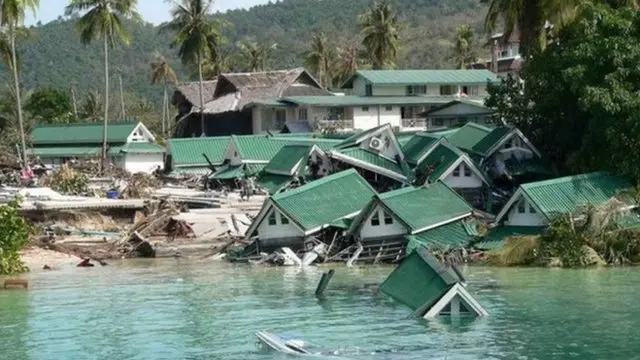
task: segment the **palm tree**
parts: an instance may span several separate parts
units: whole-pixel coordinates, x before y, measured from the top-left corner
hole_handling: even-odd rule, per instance
[[[205,126],[203,106],[204,106],[203,87],[203,76],[202,65],[204,60],[208,58],[213,59],[217,59],[218,55],[218,45],[222,39],[220,30],[221,24],[212,19],[209,15],[212,9],[213,4],[213,0],[182,0],[179,2],[174,2],[174,6],[171,12],[172,16],[172,21],[162,26],[160,31],[172,31],[175,35],[171,45],[178,47],[178,54],[184,64],[197,64],[198,69],[199,89],[201,108],[199,109],[201,118],[201,134],[205,136]]]
[[[336,49],[337,55],[335,60],[334,60],[332,73],[333,75],[333,84],[341,84],[358,70],[358,54],[359,50],[357,45],[352,45],[348,44],[344,46]]]
[[[162,83],[164,88],[162,119],[162,131],[163,137],[166,136],[166,125],[168,122],[167,115],[168,117],[168,84],[176,84],[178,80],[176,73],[171,67],[166,58],[158,53],[157,52],[151,64],[152,74],[152,84]]]
[[[28,10],[35,12],[39,6],[39,0],[5,0],[0,2],[0,24],[6,32],[11,57],[9,67],[12,71],[14,84],[17,109],[17,115],[21,140],[21,156],[25,166],[27,162],[26,143],[22,110],[17,56],[16,49],[16,39],[20,31],[24,24],[25,12]]]
[[[83,14],[76,24],[76,30],[80,33],[80,38],[83,44],[88,44],[97,39],[103,40],[104,44],[105,88],[104,108],[103,143],[101,166],[101,171],[105,170],[105,165],[107,154],[107,133],[109,98],[109,47],[113,48],[117,42],[121,42],[128,46],[131,37],[129,31],[123,26],[122,22],[123,18],[130,18],[136,20],[141,19],[136,9],[137,0],[71,0],[70,4],[66,7],[65,12],[67,15],[76,14]]]
[[[362,43],[373,69],[382,69],[394,66],[398,49],[398,45],[400,28],[400,24],[391,7],[388,0],[381,0],[375,2],[369,9],[359,16],[358,22],[361,27],[364,38]]]
[[[237,46],[239,50],[238,59],[245,63],[246,72],[256,72],[265,71],[266,67],[266,63],[271,54],[272,51],[276,49],[277,44],[273,44],[269,46],[247,39],[238,42]]]
[[[88,93],[81,107],[80,112],[81,117],[84,119],[95,122],[99,121],[104,111],[103,107],[104,105],[101,101],[99,92],[92,90],[88,92]]]
[[[309,49],[303,53],[304,62],[306,67],[317,75],[321,85],[329,87],[331,78],[330,73],[333,56],[333,52],[326,35],[322,32],[319,32],[313,35]]]
[[[482,3],[489,3],[489,8],[485,20],[485,28],[488,33],[494,32],[499,21],[504,23],[504,37],[508,38],[514,30],[518,29],[520,36],[520,51],[524,57],[529,56],[532,52],[545,49],[548,41],[547,24],[553,24],[555,32],[573,20],[581,0],[481,0]]]
[[[233,65],[237,63],[235,55],[230,55],[219,52],[216,57],[208,57],[204,59],[202,63],[202,67],[203,79],[209,80],[217,78],[218,75],[228,72],[232,72],[236,67]],[[197,77],[197,69],[194,75],[193,73],[192,76]]]
[[[456,29],[456,35],[452,50],[453,50],[452,58],[454,61],[457,68],[464,69],[477,59],[473,43],[473,32],[469,25],[459,25]]]

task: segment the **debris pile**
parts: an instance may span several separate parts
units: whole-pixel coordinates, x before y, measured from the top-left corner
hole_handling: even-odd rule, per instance
[[[41,180],[42,185],[64,194],[77,195],[85,194],[88,189],[89,178],[85,174],[74,169],[65,164],[63,164],[58,170],[48,175],[45,175]]]

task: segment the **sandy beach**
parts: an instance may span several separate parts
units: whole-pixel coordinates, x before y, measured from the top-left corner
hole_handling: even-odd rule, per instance
[[[51,250],[49,250],[37,247],[29,247],[21,251],[20,254],[23,261],[29,268],[31,272],[43,271],[43,268],[46,264],[54,270],[63,268],[74,267],[82,260],[78,257]]]

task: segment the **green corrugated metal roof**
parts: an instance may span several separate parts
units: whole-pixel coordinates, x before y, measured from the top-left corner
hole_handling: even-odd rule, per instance
[[[251,176],[257,175],[264,168],[264,164],[242,164],[244,165],[232,166],[225,166],[218,169],[215,173],[211,175],[210,179],[227,180],[244,177],[244,175]]]
[[[271,195],[278,193],[280,190],[286,186],[293,180],[291,176],[279,175],[273,174],[269,174],[262,172],[259,176],[257,183],[262,187],[266,189]]]
[[[231,137],[208,137],[188,138],[170,139],[168,148],[171,154],[173,163],[175,167],[181,166],[208,165],[202,154],[206,154],[214,165],[222,164],[225,158],[227,147]]]
[[[446,136],[448,138],[449,142],[461,149],[465,150],[472,151],[474,147],[492,131],[490,128],[473,123],[469,122],[450,135]]]
[[[506,238],[517,236],[533,236],[541,234],[544,231],[545,227],[527,226],[501,226],[488,230],[479,240],[479,241],[472,244],[473,247],[481,250],[493,250],[501,248]]]
[[[429,250],[438,250],[443,251],[448,249],[466,247],[477,233],[477,230],[472,229],[471,225],[476,223],[470,221],[460,220],[414,235],[406,235],[408,241],[406,253],[409,253],[419,247],[425,247]]]
[[[285,174],[293,175],[296,166],[306,166],[309,154],[313,146],[314,145],[285,145],[269,162],[265,168],[265,172],[278,174],[287,173]]]
[[[50,157],[73,156],[100,156],[102,152],[102,147],[98,146],[93,146],[49,147],[41,147],[43,146],[27,150],[28,154],[35,156],[44,157]]]
[[[231,139],[235,144],[239,154],[243,161],[270,161],[285,145],[316,145],[324,151],[332,148],[336,145],[340,143],[340,140],[318,138],[300,137],[275,137],[264,135],[248,135],[240,136],[232,135]]]
[[[498,81],[498,77],[493,73],[488,70],[479,70],[463,69],[461,70],[359,70],[353,77],[361,76],[369,83],[377,85],[432,84],[466,84],[481,83],[485,84],[489,81],[493,82]],[[346,85],[353,81],[352,78],[344,84]]]
[[[387,278],[380,286],[380,290],[397,301],[409,307],[415,311],[428,305],[434,302],[442,296],[452,285],[462,280],[452,269],[441,264],[431,255],[425,249],[419,248],[408,255],[402,262]]]
[[[495,128],[488,134],[483,138],[476,144],[474,145],[472,150],[482,155],[486,155],[488,151],[500,142],[504,138],[514,130],[512,127],[500,126]]]
[[[484,104],[484,100],[479,101],[471,100],[467,98],[457,99],[450,102],[433,108],[420,115],[427,116],[431,116],[429,115],[438,116],[434,114],[441,110],[460,104],[465,104],[479,108],[472,114],[491,114],[492,112],[490,109],[483,105]]]
[[[322,226],[327,225],[337,220],[360,211],[371,199],[376,192],[353,168],[308,183],[303,186],[280,193],[272,196],[271,199],[278,207],[282,211],[302,228],[307,231]]]
[[[537,182],[524,184],[520,188],[528,199],[537,206],[540,211],[548,218],[564,213],[568,213],[574,211],[577,207],[587,205],[596,205],[604,203],[616,195],[621,191],[632,188],[632,185],[627,181],[619,177],[616,177],[604,172],[594,173],[572,176]]]
[[[409,141],[402,146],[402,150],[408,163],[415,165],[417,164],[419,159],[432,148],[435,143],[440,139],[440,137],[425,133],[418,133],[411,137]]]
[[[47,125],[38,125],[31,131],[32,144],[101,144],[103,140],[103,124],[99,122],[97,123],[59,124]],[[119,123],[108,123],[107,138],[108,143],[125,143],[128,137],[140,122],[123,122]]]
[[[408,187],[377,195],[379,200],[396,216],[410,228],[412,232],[429,227],[434,226],[461,216],[469,215],[472,211],[472,207],[465,201],[453,190],[441,182],[438,182],[431,185],[423,187]]]
[[[337,149],[341,149],[354,146],[360,142],[364,140],[363,139],[380,130],[380,126],[363,131],[358,131],[354,133],[348,137],[342,140],[339,144],[334,147]]]
[[[374,106],[379,105],[383,106],[392,105],[416,105],[439,104],[445,104],[450,102],[457,98],[455,95],[446,96],[435,95],[437,96],[303,96],[287,97],[280,100],[283,102],[289,102],[297,105],[318,106]],[[480,102],[483,98],[477,98]]]
[[[439,143],[434,149],[426,158],[417,165],[416,172],[422,174],[429,172],[427,179],[430,182],[435,182],[464,154],[454,146],[446,143]]]
[[[159,144],[147,142],[131,142],[133,143],[128,143],[121,146],[116,146],[109,148],[109,154],[128,153],[136,154],[149,153],[165,153],[165,148]]]
[[[356,160],[367,163],[374,166],[388,170],[392,172],[396,173],[401,176],[406,176],[403,171],[401,166],[397,163],[379,155],[379,154],[357,147],[353,147],[355,148],[350,148],[337,151],[343,155]]]

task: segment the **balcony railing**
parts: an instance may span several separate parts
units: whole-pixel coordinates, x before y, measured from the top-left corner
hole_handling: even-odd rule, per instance
[[[427,127],[427,123],[428,123],[426,118],[412,118],[408,119],[401,119],[401,124],[402,128],[415,128],[426,129]]]

